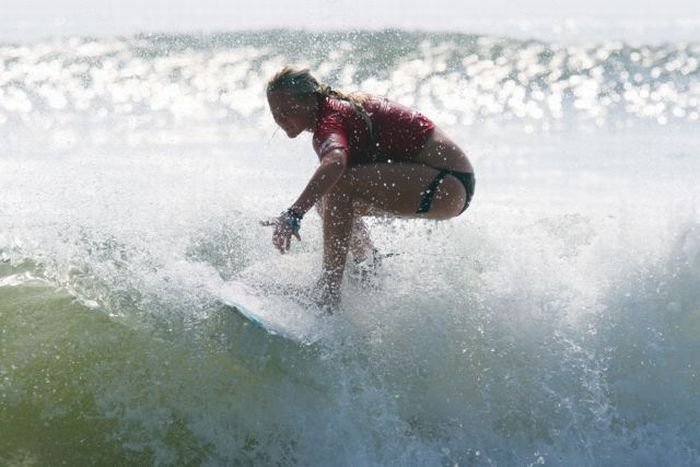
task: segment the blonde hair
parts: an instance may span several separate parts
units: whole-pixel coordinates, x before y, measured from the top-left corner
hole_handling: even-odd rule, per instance
[[[369,117],[363,106],[371,98],[370,94],[359,92],[348,93],[333,89],[327,84],[320,82],[312,75],[308,69],[287,65],[278,72],[268,81],[266,92],[269,94],[273,92],[281,92],[292,95],[315,95],[320,100],[330,97],[347,101],[352,104],[356,111],[364,114],[363,119],[368,119]]]

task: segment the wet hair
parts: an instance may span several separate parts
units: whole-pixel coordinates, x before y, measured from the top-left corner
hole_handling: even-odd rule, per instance
[[[315,95],[318,101],[321,102],[326,98],[334,98],[347,101],[368,125],[371,135],[372,129],[370,117],[363,105],[372,97],[366,93],[357,92],[349,93],[333,89],[328,85],[317,80],[308,69],[288,65],[275,74],[273,78],[268,81],[266,90],[267,94],[275,92],[281,92],[289,95],[304,96]]]

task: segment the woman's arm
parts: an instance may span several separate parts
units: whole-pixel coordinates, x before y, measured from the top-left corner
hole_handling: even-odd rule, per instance
[[[346,151],[341,149],[334,149],[322,158],[319,166],[303,191],[290,209],[300,216],[302,216],[312,208],[325,194],[329,192],[342,176],[346,169],[348,164],[348,155]]]
[[[299,223],[304,214],[326,194],[330,191],[342,176],[347,166],[348,158],[347,152],[341,149],[334,149],[324,156],[319,167],[312,176],[306,187],[293,205],[276,219],[261,222],[262,225],[274,227],[273,238],[273,245],[282,253],[288,251],[291,245],[291,237],[293,236],[300,240],[299,231]]]

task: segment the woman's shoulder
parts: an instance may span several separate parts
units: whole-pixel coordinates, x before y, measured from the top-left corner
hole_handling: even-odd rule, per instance
[[[372,97],[369,102],[368,105],[376,111],[390,114],[393,113],[415,113],[415,110],[403,104],[385,97]]]
[[[344,99],[340,99],[333,97],[326,97],[323,101],[319,110],[317,122],[317,128],[325,126],[335,126],[348,124],[352,124],[358,118],[356,111],[353,107],[352,103]]]
[[[329,98],[325,98],[322,102],[317,115],[317,119],[316,128],[319,129],[329,125],[335,126],[342,122],[346,118],[347,110],[343,102],[337,99]]]
[[[321,115],[338,114],[346,114],[352,111],[352,106],[350,102],[346,100],[337,98],[332,96],[324,97],[321,107]]]

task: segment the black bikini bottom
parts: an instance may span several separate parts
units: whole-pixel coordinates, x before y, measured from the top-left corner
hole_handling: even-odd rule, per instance
[[[465,203],[460,213],[464,212],[468,207],[473,196],[475,188],[475,179],[473,173],[470,173],[441,169],[426,190],[424,192],[417,213],[426,213],[430,211],[432,204],[433,198],[438,187],[442,182],[446,175],[450,175],[458,179],[464,186],[466,193]]]

